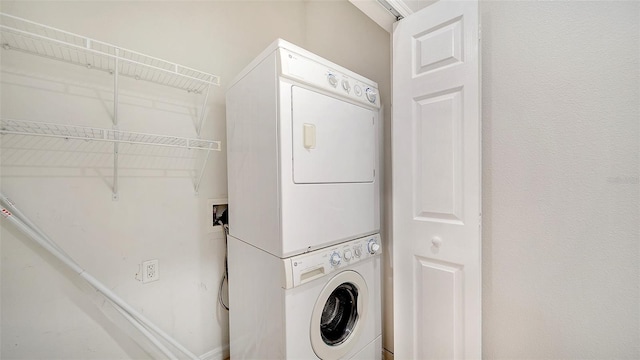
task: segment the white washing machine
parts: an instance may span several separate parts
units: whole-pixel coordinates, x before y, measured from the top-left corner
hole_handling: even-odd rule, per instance
[[[376,234],[304,254],[282,259],[243,241],[229,236],[230,351],[232,359],[354,359],[379,360],[382,356],[381,323],[381,251],[379,235]]]
[[[229,223],[231,235],[281,258],[287,257],[379,232],[380,224],[379,119],[380,102],[376,83],[283,40],[277,40],[252,62],[231,84],[226,94],[227,130]]]

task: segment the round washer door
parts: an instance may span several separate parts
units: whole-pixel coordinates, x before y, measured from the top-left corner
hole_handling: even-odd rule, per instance
[[[338,359],[347,354],[355,345],[367,319],[367,305],[369,300],[368,289],[364,278],[355,271],[348,270],[339,273],[330,280],[322,290],[314,307],[312,315],[310,332],[312,348],[318,357],[325,360]]]

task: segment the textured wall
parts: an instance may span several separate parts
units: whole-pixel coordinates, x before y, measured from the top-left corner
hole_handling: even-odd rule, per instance
[[[482,2],[483,42],[483,274],[483,357],[490,359],[534,359],[640,358],[640,264],[639,209],[640,37],[640,2]]]

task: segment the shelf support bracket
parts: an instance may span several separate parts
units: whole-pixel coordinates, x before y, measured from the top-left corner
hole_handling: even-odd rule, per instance
[[[114,157],[113,180],[113,187],[112,200],[116,202],[119,198],[118,189],[118,163],[119,147],[119,143],[117,142],[119,135],[117,131],[118,119],[118,104],[119,100],[118,95],[118,88],[119,66],[119,50],[117,47],[115,50],[114,71],[113,70],[114,81],[114,98],[113,121],[113,127],[115,131],[114,133],[116,142],[114,142]]]
[[[113,123],[114,127],[118,125],[118,104],[119,100],[118,93],[118,88],[119,66],[119,50],[117,47],[115,50],[114,69],[113,73],[114,79],[114,100],[113,119]]]
[[[205,94],[201,111],[200,116],[199,124],[196,130],[198,137],[200,137],[202,129],[204,122],[206,106],[208,101],[209,92],[211,87],[210,83],[207,87]]]
[[[119,200],[118,187],[118,163],[119,147],[119,143],[115,141],[114,146],[114,162],[113,183],[113,189],[112,200],[115,201]]]
[[[198,195],[199,189],[200,184],[203,177],[204,173],[211,151],[211,146],[210,144],[207,150],[203,164],[201,168],[198,176],[194,185],[195,196],[196,195]]]

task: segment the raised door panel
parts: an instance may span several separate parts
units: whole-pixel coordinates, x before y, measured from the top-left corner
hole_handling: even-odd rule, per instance
[[[413,186],[413,195],[416,220],[458,223],[462,223],[463,199],[461,154],[463,145],[462,132],[462,99],[463,95],[461,87],[442,92],[420,96],[414,99],[414,125],[415,129],[413,138],[415,179]]]
[[[414,326],[416,330],[416,337],[421,339],[416,345],[416,359],[452,359],[461,358],[462,346],[461,338],[463,326],[462,306],[463,296],[463,274],[461,266],[431,261],[426,258],[417,257],[414,266],[416,316]],[[421,325],[426,323],[433,325],[426,327]]]

